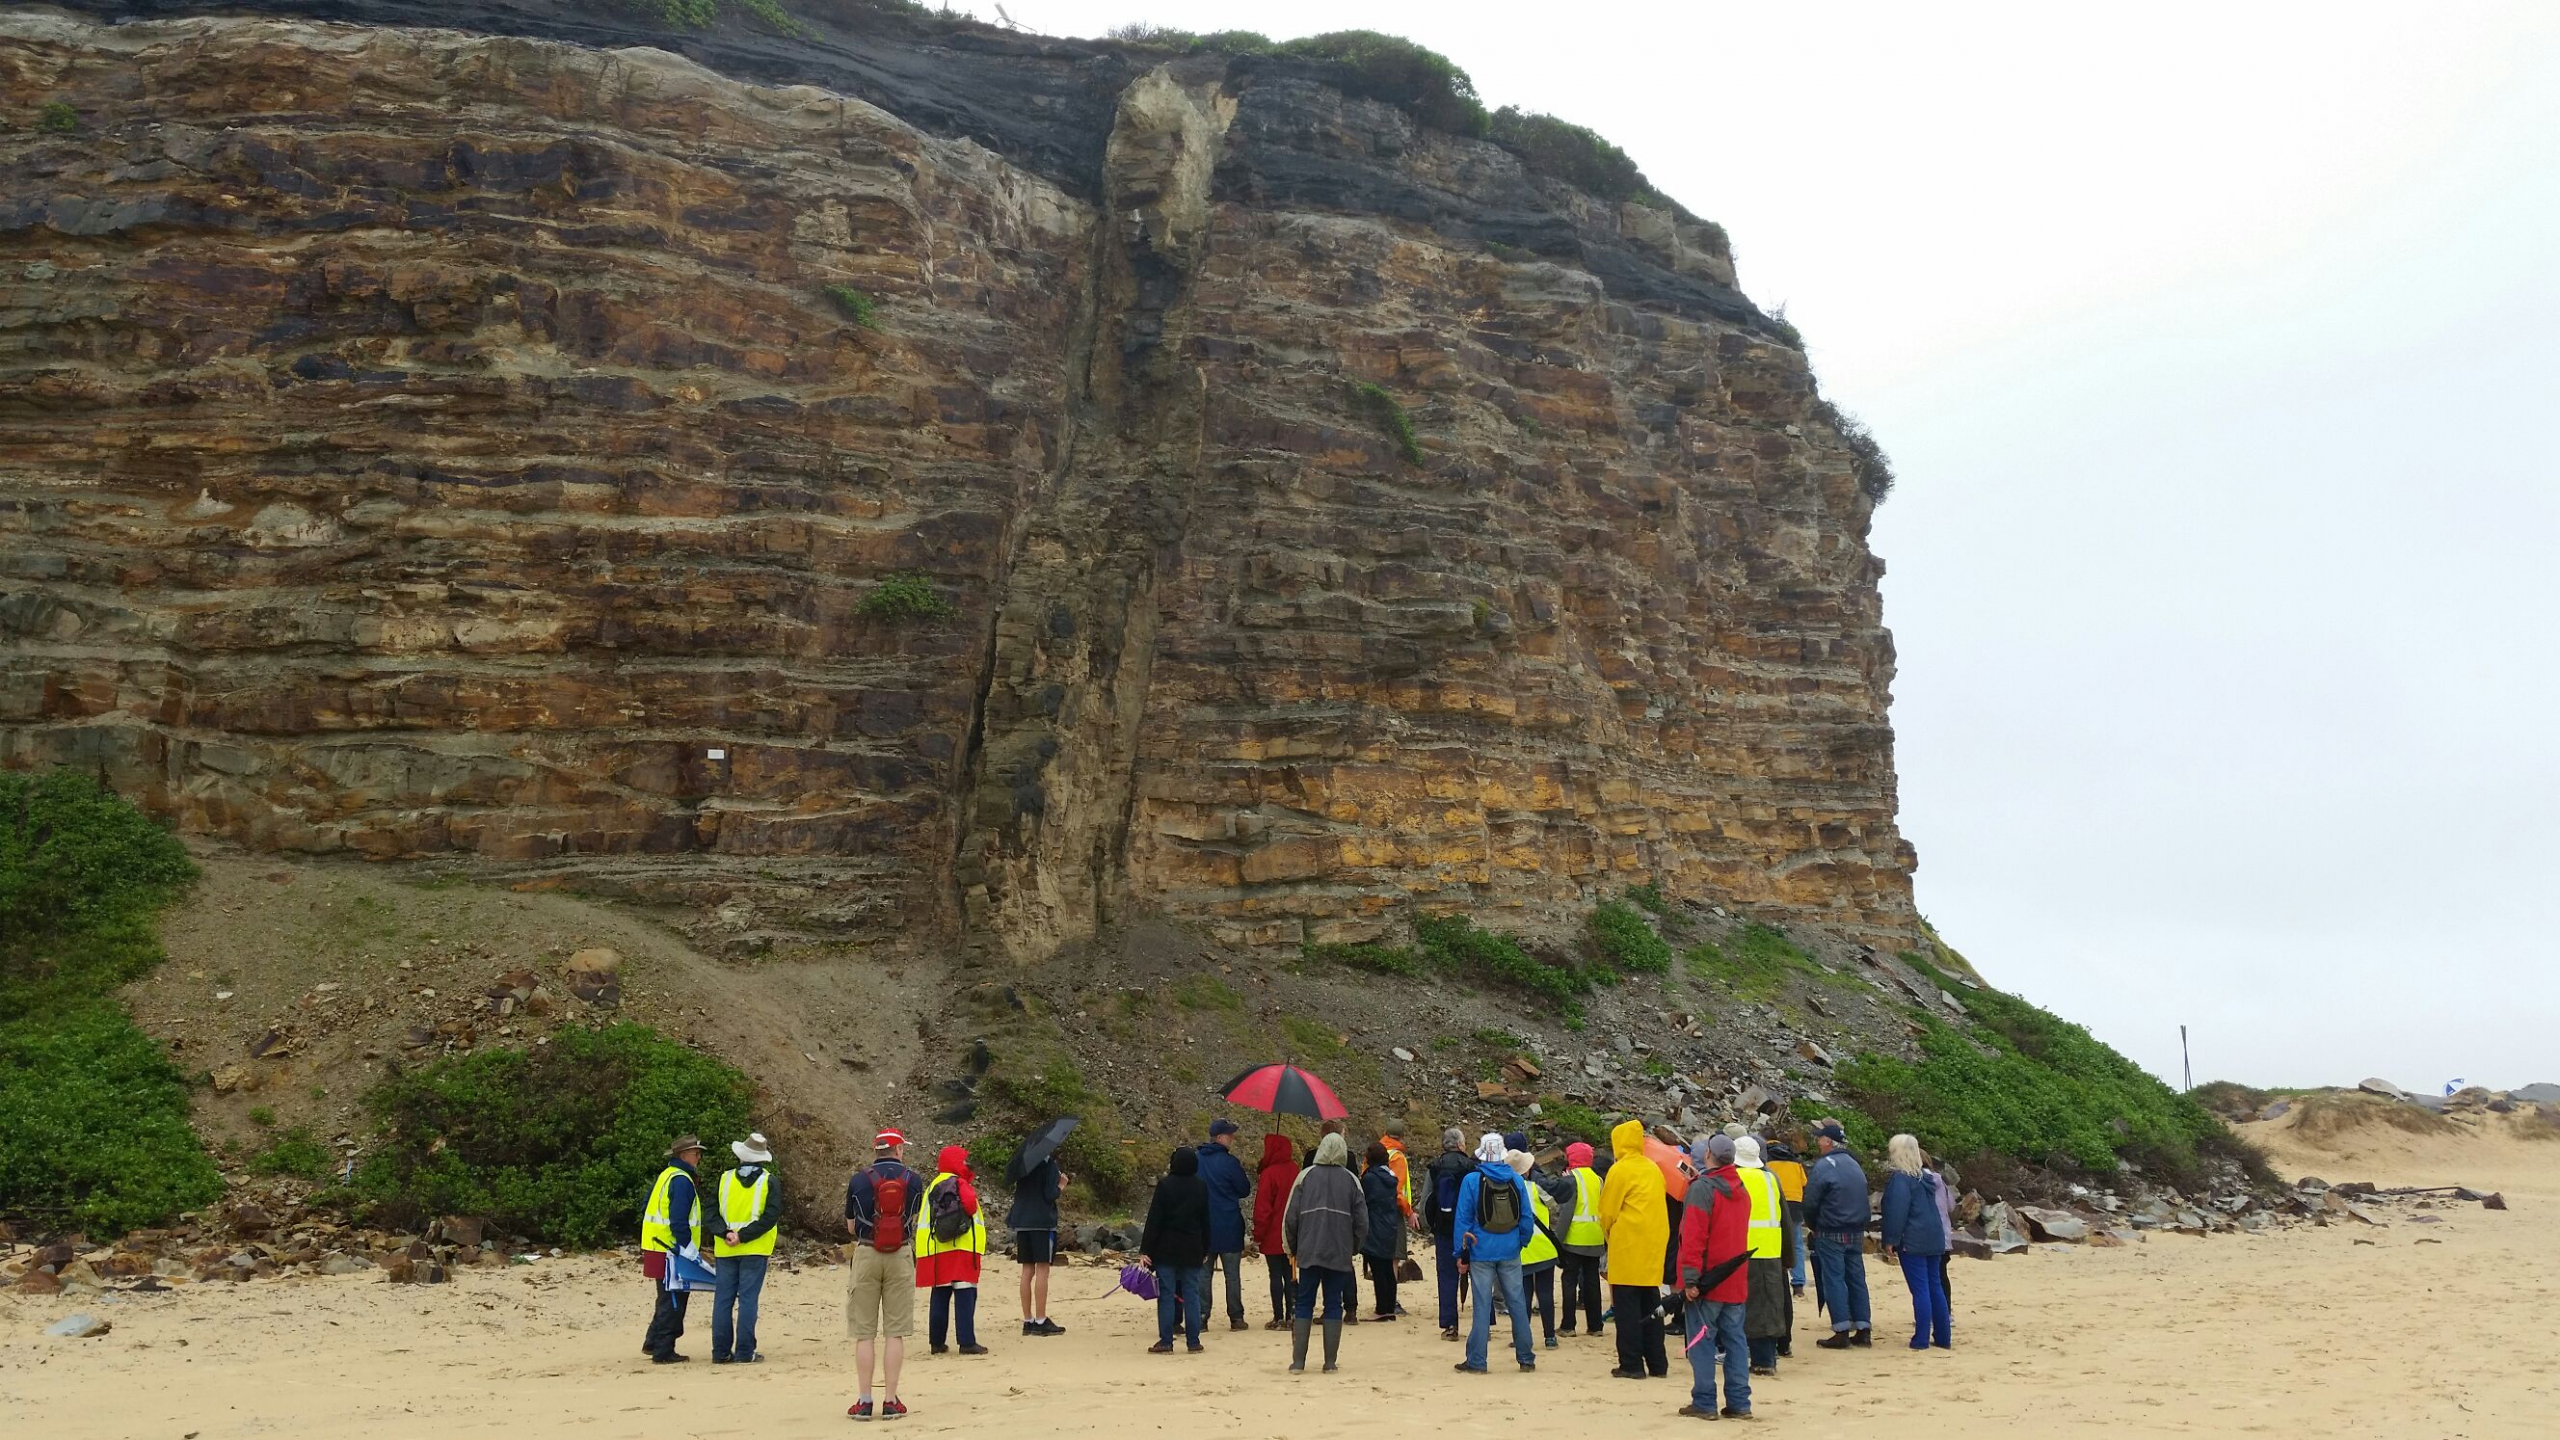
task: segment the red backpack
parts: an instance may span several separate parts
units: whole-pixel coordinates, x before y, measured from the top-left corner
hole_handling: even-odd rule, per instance
[[[908,1181],[903,1171],[895,1177],[875,1177],[876,1216],[870,1243],[875,1250],[892,1254],[902,1249],[906,1242],[906,1204]]]

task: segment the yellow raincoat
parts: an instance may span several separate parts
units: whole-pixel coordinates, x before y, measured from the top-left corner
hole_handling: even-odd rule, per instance
[[[1655,1287],[1662,1282],[1665,1251],[1670,1239],[1665,1186],[1661,1170],[1648,1159],[1644,1146],[1645,1130],[1640,1122],[1629,1120],[1611,1130],[1613,1162],[1604,1182],[1599,1204],[1599,1219],[1607,1238],[1606,1279],[1608,1284]]]

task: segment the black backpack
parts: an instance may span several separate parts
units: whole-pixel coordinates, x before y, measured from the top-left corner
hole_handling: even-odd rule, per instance
[[[1518,1184],[1488,1181],[1480,1186],[1478,1228],[1487,1234],[1504,1235],[1511,1234],[1519,1228],[1522,1218],[1522,1202]]]
[[[930,1231],[936,1241],[946,1243],[958,1241],[972,1229],[972,1218],[961,1202],[958,1191],[958,1183],[954,1182],[934,1187],[930,1199]]]

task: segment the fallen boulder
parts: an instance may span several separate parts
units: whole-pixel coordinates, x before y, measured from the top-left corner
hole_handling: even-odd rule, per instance
[[[2089,1236],[2089,1227],[2085,1221],[2064,1211],[2033,1207],[2016,1207],[2013,1213],[2024,1220],[2030,1237],[2036,1241],[2068,1243],[2085,1242]]]

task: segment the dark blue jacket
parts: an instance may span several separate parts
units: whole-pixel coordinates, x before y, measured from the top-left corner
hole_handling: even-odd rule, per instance
[[[1045,1159],[1017,1181],[1013,1201],[1006,1218],[1007,1228],[1019,1232],[1052,1231],[1059,1225],[1058,1201],[1061,1193],[1061,1173],[1054,1158]]]
[[[1882,1198],[1881,1245],[1916,1256],[1933,1256],[1947,1252],[1948,1241],[1927,1176],[1911,1176],[1895,1171],[1888,1176]]]
[[[1217,1255],[1240,1252],[1244,1249],[1245,1225],[1242,1205],[1253,1200],[1255,1183],[1240,1161],[1219,1141],[1210,1141],[1197,1148],[1199,1175],[1209,1195],[1208,1233],[1210,1254]]]
[[[706,1243],[704,1237],[693,1234],[690,1215],[698,1192],[699,1178],[697,1169],[681,1160],[669,1160],[680,1173],[669,1182],[668,1199],[669,1222],[673,1238],[673,1249],[680,1251],[692,1246]],[[705,1197],[705,1225],[710,1226],[716,1223],[709,1197]]]
[[[858,1243],[869,1243],[879,1217],[877,1185],[888,1179],[904,1179],[903,1233],[912,1241],[928,1180],[897,1160],[882,1158],[867,1168],[855,1172],[848,1185],[844,1207],[845,1219],[853,1224],[852,1236]]]
[[[1870,1219],[1867,1179],[1853,1152],[1840,1146],[1810,1164],[1803,1204],[1803,1220],[1809,1231],[1826,1234],[1864,1234]]]

